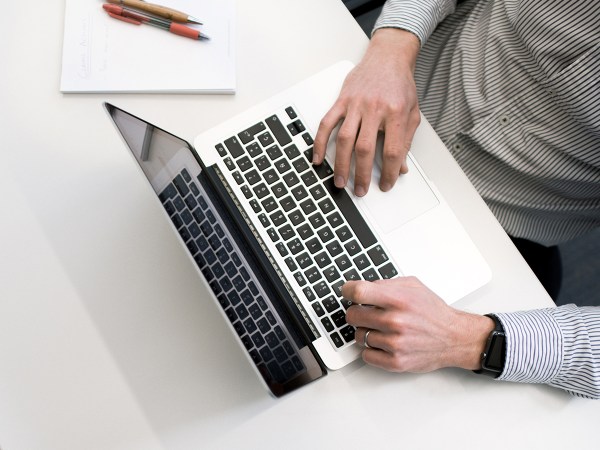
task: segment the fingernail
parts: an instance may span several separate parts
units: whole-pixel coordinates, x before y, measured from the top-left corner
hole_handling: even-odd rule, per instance
[[[366,193],[366,189],[362,186],[356,186],[355,190],[355,194],[356,196],[361,197],[365,195]]]
[[[385,192],[389,191],[392,187],[389,183],[385,183],[381,185],[380,189],[384,192]]]
[[[334,183],[336,187],[341,188],[345,186],[345,180],[343,176],[337,175],[339,176],[335,176]]]

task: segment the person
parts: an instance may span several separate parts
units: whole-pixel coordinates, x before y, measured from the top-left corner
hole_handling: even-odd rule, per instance
[[[392,189],[398,177],[407,172],[406,155],[423,112],[516,245],[528,244],[541,263],[556,259],[553,246],[600,227],[600,26],[600,5],[596,1],[498,0],[388,0],[375,26],[369,46],[362,60],[348,75],[337,100],[323,118],[315,137],[313,163],[321,163],[332,132],[338,126],[333,180],[338,188],[347,185],[352,162],[355,158],[354,184],[357,197],[368,194],[378,134],[384,133],[383,156],[379,186],[384,192]],[[547,383],[564,389],[577,396],[600,398],[600,308],[569,305],[556,308],[479,316],[452,309],[413,277],[373,282],[347,282],[342,295],[356,304],[347,310],[347,321],[357,327],[356,341],[369,346],[362,355],[366,362],[389,370],[421,372],[451,366],[480,370],[482,353],[493,328],[504,329],[505,350],[498,380]],[[546,289],[556,291],[551,282],[561,275],[553,263],[540,271],[547,274]]]

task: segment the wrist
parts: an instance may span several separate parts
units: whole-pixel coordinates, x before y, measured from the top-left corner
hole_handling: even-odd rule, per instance
[[[481,369],[481,356],[485,349],[487,340],[495,325],[494,321],[490,317],[462,312],[458,311],[459,315],[456,326],[453,326],[455,347],[452,355],[452,359],[447,366],[458,367],[469,370],[477,370]]]
[[[397,61],[406,64],[414,71],[418,54],[420,50],[420,41],[418,37],[411,32],[402,29],[394,28],[380,28],[373,33],[368,50],[375,52],[384,52],[386,57],[392,61]]]

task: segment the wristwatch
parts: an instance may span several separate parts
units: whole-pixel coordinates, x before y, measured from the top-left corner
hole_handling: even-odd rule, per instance
[[[500,375],[504,368],[506,352],[506,345],[504,329],[501,323],[495,315],[491,314],[487,314],[485,315],[495,321],[495,328],[491,332],[487,340],[484,352],[481,355],[481,362],[482,366],[480,370],[474,370],[475,373],[487,375],[496,378]]]

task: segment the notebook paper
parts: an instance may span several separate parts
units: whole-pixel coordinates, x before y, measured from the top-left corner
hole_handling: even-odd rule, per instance
[[[211,37],[210,41],[199,41],[179,36],[149,25],[134,25],[110,17],[102,8],[103,2],[99,0],[66,0],[61,86],[60,91],[67,93],[102,92],[235,93],[234,16],[234,0],[162,0],[156,3],[179,10],[199,19],[204,25],[191,25]]]

